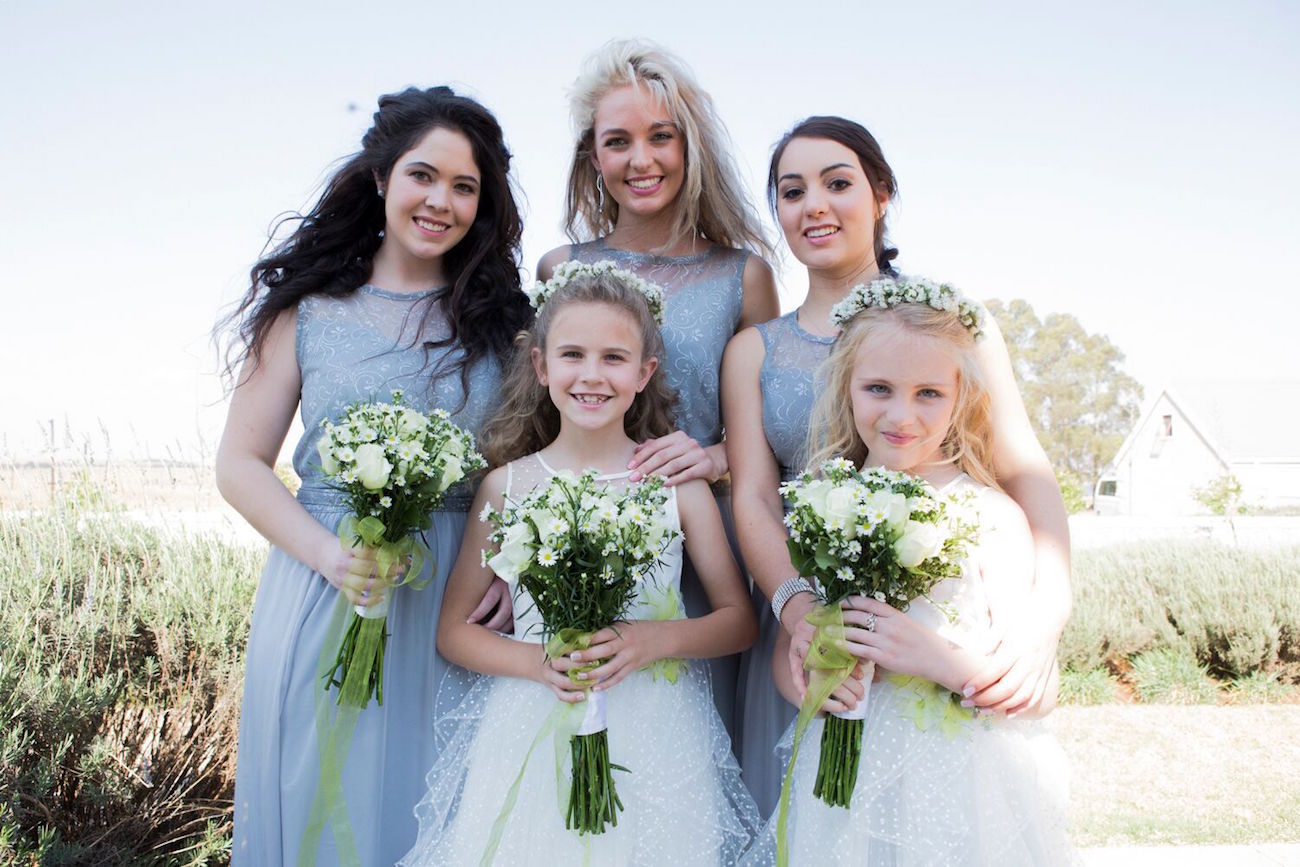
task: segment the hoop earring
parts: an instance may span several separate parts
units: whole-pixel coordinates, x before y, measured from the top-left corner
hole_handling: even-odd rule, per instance
[[[596,179],[596,186],[598,194],[598,209],[603,213],[605,202],[602,178],[601,174],[598,172]]]

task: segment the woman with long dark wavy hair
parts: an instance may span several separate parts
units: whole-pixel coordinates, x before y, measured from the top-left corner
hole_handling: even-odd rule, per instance
[[[259,865],[305,863],[393,864],[415,839],[413,810],[435,756],[435,694],[458,681],[435,649],[435,629],[447,574],[457,554],[473,490],[452,488],[426,536],[434,562],[427,587],[398,586],[390,591],[383,699],[359,711],[338,790],[320,770],[332,702],[317,670],[323,647],[336,645],[346,602],[365,605],[382,594],[370,592],[394,575],[377,575],[373,552],[344,547],[334,533],[346,510],[341,494],[326,483],[314,451],[325,421],[336,419],[352,402],[384,399],[396,388],[416,410],[446,409],[460,426],[476,432],[490,409],[513,336],[530,321],[531,310],[520,288],[518,263],[521,223],[508,176],[510,158],[499,124],[484,107],[444,86],[383,96],[359,151],[334,174],[310,212],[294,218],[292,232],[253,267],[249,291],[227,322],[238,327],[240,366],[216,463],[221,494],[273,544],[257,593],[248,645],[235,794],[234,864]],[[302,485],[295,499],[273,473],[274,462],[299,406],[305,433],[293,457]],[[490,591],[476,615],[499,628],[511,613],[499,586]]]

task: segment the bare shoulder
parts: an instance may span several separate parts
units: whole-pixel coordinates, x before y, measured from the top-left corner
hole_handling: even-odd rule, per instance
[[[742,275],[742,306],[740,324],[741,328],[767,321],[778,316],[780,312],[774,277],[770,266],[758,255],[748,255]]]
[[[477,512],[481,510],[485,504],[491,504],[495,508],[499,509],[504,505],[505,494],[509,471],[508,464],[496,467],[489,471],[483,478],[479,486],[475,499],[475,514],[471,515],[471,519],[477,518]]]
[[[540,281],[548,280],[553,275],[555,267],[570,258],[570,245],[563,245],[551,250],[542,256],[538,263],[536,271],[536,279]]]
[[[735,334],[728,342],[724,356],[724,364],[728,363],[746,366],[761,361],[765,354],[765,346],[761,335],[756,327],[750,326],[743,329]]]
[[[706,506],[717,508],[712,491],[707,482],[702,479],[692,479],[675,486],[680,513],[684,515],[693,510]]]

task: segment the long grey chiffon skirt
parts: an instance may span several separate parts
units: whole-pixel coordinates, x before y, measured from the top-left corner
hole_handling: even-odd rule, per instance
[[[247,650],[235,789],[233,865],[295,865],[320,774],[315,719],[316,698],[323,686],[316,676],[319,656],[336,616],[338,593],[322,576],[273,547],[258,588]],[[388,621],[390,634],[385,658],[383,706],[372,703],[360,713],[342,780],[352,833],[363,866],[393,865],[415,842],[417,826],[412,809],[424,794],[425,776],[437,755],[434,735],[435,697],[448,670],[462,675],[445,678],[448,683],[466,683],[464,675],[435,652],[435,632],[446,579],[459,547],[467,517],[464,512],[437,512],[425,537],[437,560],[432,582],[420,590],[400,586],[393,593]],[[333,530],[346,513],[336,505],[303,503],[318,520]],[[314,863],[328,865],[339,863],[334,838],[326,827]],[[463,694],[443,698],[456,702]]]

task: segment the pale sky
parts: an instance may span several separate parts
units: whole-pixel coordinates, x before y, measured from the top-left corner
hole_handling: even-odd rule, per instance
[[[0,319],[0,458],[34,456],[45,444],[40,426],[55,418],[60,443],[133,456],[211,452],[225,412],[209,331],[224,306],[239,297],[276,214],[306,207],[336,159],[355,151],[380,93],[447,82],[484,102],[502,121],[525,198],[525,268],[564,239],[558,224],[571,141],[565,96],[584,56],[612,37],[648,36],[683,56],[715,99],[760,207],[769,148],[788,126],[810,113],[841,114],[863,122],[880,140],[901,184],[890,225],[904,271],[953,282],[977,297],[1024,298],[1040,313],[1069,312],[1119,346],[1148,394],[1173,379],[1270,379],[1300,374],[1295,293],[1300,266],[1300,52],[1300,4],[1284,2],[1029,3],[851,3],[839,8],[792,3],[551,4],[506,2],[464,4],[220,3],[193,7],[59,1],[0,5],[1,111],[0,279],[6,312]],[[788,254],[782,267],[784,308],[797,306],[805,287],[801,270]]]

